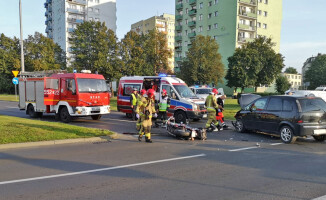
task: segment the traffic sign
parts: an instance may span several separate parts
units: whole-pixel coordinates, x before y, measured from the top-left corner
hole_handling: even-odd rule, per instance
[[[12,71],[13,74],[16,78],[19,73],[19,71]]]
[[[13,84],[17,85],[19,82],[18,78],[16,77],[12,79]]]

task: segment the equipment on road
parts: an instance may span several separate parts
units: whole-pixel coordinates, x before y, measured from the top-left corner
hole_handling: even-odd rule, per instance
[[[193,128],[189,126],[186,124],[181,123],[177,123],[175,122],[175,118],[171,117],[170,117],[167,122],[167,127],[166,127],[168,134],[169,134],[179,139],[183,139],[192,140],[197,139],[202,140],[206,140],[207,138],[206,129],[200,128]]]
[[[105,79],[102,75],[86,73],[67,73],[64,71],[46,71],[44,72],[25,72],[20,74],[19,83],[19,108],[22,110],[26,110],[26,114],[33,118],[40,117],[45,113],[55,113],[56,117],[67,123],[71,121],[73,117],[91,116],[94,121],[100,119],[103,114],[110,114],[110,96]]]

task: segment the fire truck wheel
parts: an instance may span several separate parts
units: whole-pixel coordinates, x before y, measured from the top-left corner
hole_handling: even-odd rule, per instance
[[[67,123],[69,123],[71,121],[71,117],[68,111],[67,107],[62,107],[64,108],[61,108],[59,113],[61,121]]]
[[[101,115],[91,115],[91,118],[94,120],[98,120],[103,116]]]
[[[37,116],[37,115],[34,109],[34,106],[30,104],[29,106],[28,104],[27,112],[31,118],[36,118]]]

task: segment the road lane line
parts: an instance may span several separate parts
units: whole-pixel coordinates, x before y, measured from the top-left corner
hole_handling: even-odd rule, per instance
[[[248,147],[244,148],[236,149],[228,150],[231,152],[241,151],[245,150],[259,148],[257,147]]]
[[[284,144],[282,143],[272,143],[274,144],[269,144],[273,146]]]
[[[167,159],[152,161],[145,162],[132,164],[124,165],[113,167],[103,168],[90,170],[75,172],[61,174],[45,176],[30,178],[22,179],[7,181],[0,182],[0,185],[4,185],[8,184],[24,182],[39,180],[55,178],[69,176],[84,174],[97,172],[106,171],[117,169],[127,168],[132,167],[160,163],[173,161],[187,159],[193,158],[206,156],[206,154],[200,154],[196,155],[182,157],[179,157]]]
[[[324,196],[322,196],[317,198],[311,199],[314,200],[326,200],[326,195]]]

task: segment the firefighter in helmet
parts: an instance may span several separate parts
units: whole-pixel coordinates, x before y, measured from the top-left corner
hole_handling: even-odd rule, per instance
[[[147,90],[143,89],[140,91],[140,95],[138,95],[137,103],[137,107],[139,107],[140,104],[142,99],[146,93],[146,91]],[[141,124],[142,122],[140,117],[138,113],[138,116],[136,113],[136,117],[139,119],[137,119],[136,128],[137,131],[140,131],[141,127]]]
[[[153,89],[149,89],[147,92],[147,97],[143,97],[140,102],[138,107],[137,108],[137,117],[138,115],[141,119],[141,131],[140,129],[138,140],[141,141],[144,134],[145,134],[145,138],[146,142],[152,143],[151,136],[152,116],[153,113],[155,118],[157,116],[153,99],[155,98],[155,92]]]
[[[170,106],[170,100],[167,94],[167,92],[164,88],[161,93],[162,95],[161,101],[158,106],[159,106],[159,108],[158,119],[162,120],[163,118],[163,127],[167,126],[166,125],[167,119],[167,110]]]
[[[208,119],[206,124],[206,128],[210,128],[213,121],[213,126],[214,130],[212,131],[218,131],[217,125],[218,127],[218,121],[216,119],[216,109],[218,109],[219,108],[217,103],[216,96],[218,94],[218,90],[214,88],[210,94],[210,95],[207,96],[205,103],[206,108],[207,108],[208,115]]]

